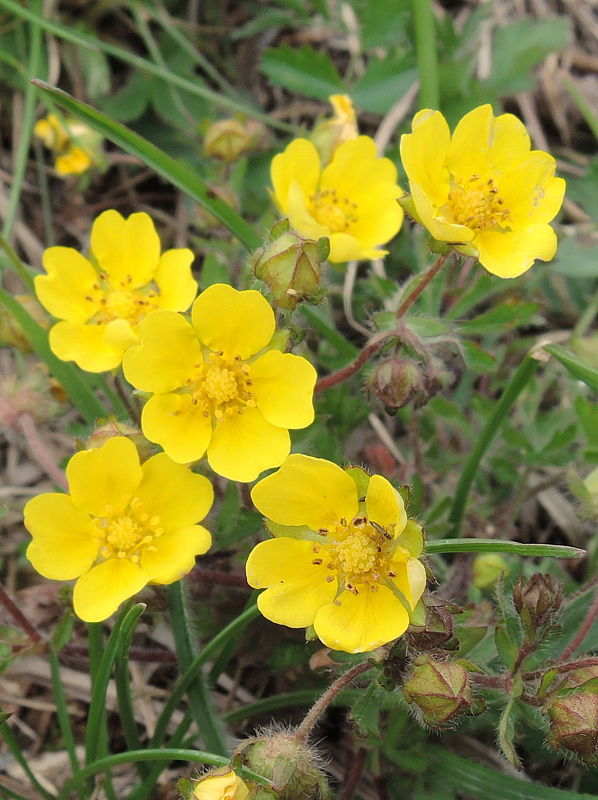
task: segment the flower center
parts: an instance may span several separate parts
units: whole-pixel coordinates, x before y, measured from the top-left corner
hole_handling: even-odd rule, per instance
[[[99,553],[104,558],[125,558],[138,564],[141,552],[145,549],[150,550],[154,549],[151,542],[165,531],[160,525],[160,518],[156,515],[151,517],[144,509],[142,501],[138,498],[133,498],[126,509],[118,514],[111,514],[111,509],[107,507],[105,517],[96,518],[95,522],[100,540]]]
[[[92,295],[88,295],[85,299],[96,307],[96,313],[93,319],[96,323],[107,323],[117,319],[125,319],[133,325],[138,325],[146,315],[159,307],[156,301],[159,293],[156,289],[149,285],[140,289],[131,289],[132,278],[130,274],[114,288],[110,283],[108,277],[105,273],[100,273],[99,282],[93,285],[94,291]]]
[[[510,210],[504,207],[504,200],[500,197],[499,192],[493,178],[484,179],[474,174],[470,178],[466,185],[455,184],[449,194],[447,206],[450,215],[456,223],[477,231],[483,231],[506,226]]]
[[[327,228],[332,232],[345,232],[358,221],[357,210],[359,205],[345,197],[339,197],[335,189],[322,189],[310,198],[312,215],[318,223]]]
[[[219,422],[223,417],[233,414],[242,412],[246,407],[255,407],[256,404],[251,391],[252,382],[249,375],[249,366],[237,356],[231,359],[225,359],[221,353],[212,352],[207,363],[199,365],[197,377],[189,382],[194,404],[201,405],[205,416],[214,416]]]

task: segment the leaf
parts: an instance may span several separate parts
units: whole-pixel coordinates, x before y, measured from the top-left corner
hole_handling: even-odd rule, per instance
[[[351,88],[349,92],[356,106],[362,109],[379,114],[386,114],[390,109],[407,91],[417,78],[417,69],[408,61],[388,58],[382,59],[372,58],[366,70],[357,83]]]
[[[568,237],[560,241],[556,257],[547,268],[553,272],[576,278],[594,278],[598,276],[598,238],[589,234]],[[598,194],[598,179],[593,189]]]
[[[262,56],[261,68],[265,75],[276,84],[281,86],[291,91],[300,93],[318,99],[327,100],[330,95],[345,91],[342,81],[328,53],[317,51],[307,45],[297,48],[293,48],[287,45],[265,50]]]
[[[501,715],[498,730],[498,739],[501,750],[509,762],[518,770],[522,770],[522,764],[515,748],[514,741],[516,730],[516,724],[519,713],[519,709],[515,699],[512,695],[508,701]],[[522,689],[520,685],[517,694],[519,695]],[[520,677],[518,683],[521,684]]]
[[[511,330],[525,324],[529,324],[539,307],[536,303],[505,302],[490,309],[471,320],[460,323],[460,329],[469,334],[477,334],[486,335],[492,333],[502,333],[507,330]]]
[[[585,550],[573,547],[547,544],[523,543],[505,540],[468,538],[462,539],[452,539],[427,540],[425,548],[425,553],[474,552],[495,552],[508,553],[521,556],[539,556],[565,558],[580,558],[587,554]]]
[[[582,176],[567,177],[567,192],[568,196],[581,206],[594,220],[598,220],[598,157],[594,157],[590,162],[584,175]],[[560,244],[557,260],[560,260],[560,256],[563,244]],[[597,274],[598,267],[595,261],[594,263],[595,271],[591,274]]]
[[[584,382],[594,390],[598,392],[598,370],[589,366],[567,350],[558,345],[547,345],[542,348],[552,355],[576,378]]]

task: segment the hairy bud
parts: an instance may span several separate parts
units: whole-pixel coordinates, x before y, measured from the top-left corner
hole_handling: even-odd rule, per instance
[[[508,572],[508,567],[506,562],[503,557],[498,554],[490,553],[484,553],[477,556],[473,562],[473,582],[476,587],[480,589],[492,589],[500,576]]]
[[[412,674],[403,686],[403,693],[406,700],[418,708],[424,722],[433,727],[446,729],[459,715],[480,713],[471,689],[468,671],[460,662],[443,661],[423,655],[415,659]]]
[[[521,577],[514,586],[513,593],[513,601],[528,637],[533,639],[552,619],[561,606],[563,597],[563,587],[561,582],[553,576],[539,573],[535,573],[532,577],[528,579]]]
[[[549,727],[548,742],[553,748],[566,750],[584,759],[594,759],[598,754],[598,695],[590,692],[581,692],[577,694],[572,694],[567,696],[552,698],[548,706],[545,710],[549,719]]]
[[[252,150],[259,147],[266,133],[262,123],[252,120],[241,121],[235,118],[221,119],[209,125],[204,135],[204,148],[207,155],[228,163],[234,162]]]

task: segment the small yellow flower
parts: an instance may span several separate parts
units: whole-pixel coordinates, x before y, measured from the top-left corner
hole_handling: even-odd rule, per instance
[[[375,141],[368,136],[360,136],[339,145],[334,152],[330,163],[323,168],[316,148],[310,141],[301,138],[293,140],[283,152],[274,157],[270,168],[275,200],[281,212],[289,218],[291,226],[301,235],[315,239],[328,236],[330,242],[330,261],[340,263],[355,259],[375,259],[384,256],[388,252],[377,248],[390,240],[401,228],[403,212],[396,200],[404,193],[397,184],[397,169],[389,159],[377,157]]]
[[[55,580],[77,579],[73,597],[75,613],[84,621],[96,622],[108,618],[124,600],[137,593],[148,583],[169,584],[178,580],[193,568],[196,555],[207,551],[211,543],[210,533],[196,522],[206,516],[213,502],[213,488],[207,479],[172,461],[163,453],[154,456],[141,465],[135,445],[125,437],[113,437],[100,448],[81,451],[71,458],[66,469],[70,494],[48,493],[37,496],[27,503],[24,510],[24,524],[33,537],[26,553],[33,566],[44,577]]]
[[[150,217],[144,213],[135,213],[125,219],[114,209],[102,213],[94,222],[91,233],[91,249],[89,260],[70,247],[52,247],[44,250],[43,263],[47,274],[35,277],[36,294],[43,306],[60,321],[50,329],[49,342],[52,350],[62,361],[74,360],[82,369],[92,372],[100,372],[118,367],[127,348],[138,342],[137,331],[139,324],[148,313],[157,309],[186,310],[197,293],[197,285],[190,272],[194,254],[188,249],[172,249],[160,254],[160,241]]]
[[[329,100],[333,108],[334,116],[317,124],[310,136],[310,141],[316,146],[323,165],[328,164],[337,148],[344,142],[358,137],[358,129],[355,111],[349,95],[330,95]]]
[[[560,210],[565,189],[565,180],[554,177],[556,163],[553,157],[542,151],[530,149],[530,139],[524,126],[512,113],[493,117],[491,105],[483,105],[464,115],[451,136],[447,122],[440,112],[427,109],[420,111],[413,120],[412,133],[401,138],[401,156],[408,178],[413,202],[419,219],[435,239],[452,244],[459,252],[475,256],[488,271],[500,277],[516,277],[531,267],[535,259],[551,260],[556,252],[557,238],[549,223]]]
[[[69,118],[62,121],[56,114],[50,113],[47,117],[38,121],[34,128],[34,135],[42,141],[45,147],[54,151],[55,157],[55,169],[60,175],[81,174],[100,162],[102,150],[102,137],[91,128],[78,120]]]
[[[294,628],[313,625],[317,635],[327,647],[352,653],[369,651],[400,636],[409,625],[409,614],[420,598],[426,583],[425,569],[418,558],[422,544],[407,536],[408,523],[402,498],[386,479],[378,475],[368,476],[361,470],[346,471],[329,461],[298,454],[289,456],[278,471],[259,482],[250,493],[255,506],[270,522],[265,522],[276,538],[259,543],[251,553],[246,564],[248,583],[255,588],[268,588],[258,597],[258,608],[268,620]]]
[[[191,324],[180,314],[160,310],[148,316],[140,326],[140,344],[126,353],[123,363],[126,378],[136,388],[153,394],[142,411],[142,430],[148,439],[159,444],[174,461],[185,463],[201,458],[206,452],[210,467],[219,474],[236,481],[252,481],[263,470],[280,464],[288,454],[290,446],[289,428],[304,428],[313,422],[312,396],[317,374],[305,358],[268,348],[275,332],[275,316],[266,299],[257,290],[238,291],[228,285],[214,284],[204,291],[193,304]]]
[[[245,783],[235,772],[231,767],[223,771],[214,772],[208,775],[197,783],[193,790],[194,797],[198,800],[245,800],[249,794],[249,789]]]

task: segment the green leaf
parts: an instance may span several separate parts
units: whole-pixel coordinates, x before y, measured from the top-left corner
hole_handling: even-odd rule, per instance
[[[588,235],[566,237],[560,242],[556,257],[546,268],[553,272],[575,278],[594,278],[598,276],[598,242],[595,237]],[[598,197],[598,177],[594,186],[594,191]],[[598,208],[595,216],[598,218]]]
[[[77,100],[66,93],[41,81],[32,81],[42,92],[50,97],[60,106],[91,126],[105,137],[139,159],[210,212],[221,222],[250,250],[258,247],[261,241],[256,231],[227,204],[215,196],[207,184],[193,171],[189,165],[175,160],[150,142],[120,123],[113,120],[101,112],[88,105]]]
[[[568,196],[581,206],[594,220],[598,220],[598,157],[594,157],[590,162],[583,176],[572,176],[567,178],[567,192]],[[557,262],[561,260],[561,254],[563,246],[570,239],[565,239],[564,242],[560,243],[557,255]],[[598,267],[595,259],[593,275],[597,274]],[[550,268],[553,267],[554,262],[551,262]]]
[[[580,558],[586,556],[586,550],[563,545],[529,544],[505,540],[464,538],[466,539],[447,539],[427,541],[425,547],[425,553],[474,552],[497,552],[508,553],[521,556],[539,556],[563,558]]]
[[[584,382],[593,389],[598,392],[598,370],[591,367],[582,361],[576,356],[558,345],[547,345],[542,348],[552,355],[576,378]]]
[[[345,91],[340,77],[328,53],[324,51],[317,51],[307,45],[297,48],[293,48],[287,45],[265,50],[262,56],[261,68],[265,75],[276,84],[294,92],[318,99],[327,100],[330,95]]]
[[[378,114],[386,114],[399,98],[405,94],[417,78],[417,69],[408,62],[389,58],[379,59],[375,58],[370,60],[366,70],[355,85],[349,91],[350,95],[358,108]]]
[[[511,696],[508,701],[501,715],[498,730],[498,742],[503,753],[510,763],[518,770],[522,770],[522,764],[515,748],[514,741],[516,730],[516,724],[519,713],[519,709],[515,697]],[[520,686],[518,692],[520,695]],[[521,684],[520,678],[518,683]]]
[[[508,330],[512,330],[525,324],[529,324],[539,307],[537,304],[516,302],[510,303],[505,302],[492,308],[471,320],[460,323],[461,330],[470,335],[475,334],[487,335],[493,333],[503,333]]]

